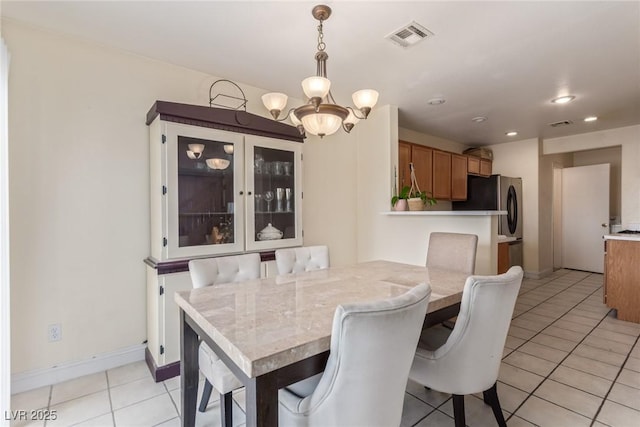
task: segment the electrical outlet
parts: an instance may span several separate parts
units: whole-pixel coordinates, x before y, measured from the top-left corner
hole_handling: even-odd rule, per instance
[[[49,342],[53,342],[62,340],[61,331],[61,324],[53,324],[48,326],[48,336]]]

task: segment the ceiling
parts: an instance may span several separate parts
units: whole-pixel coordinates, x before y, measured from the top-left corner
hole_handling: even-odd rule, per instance
[[[357,89],[374,88],[380,92],[379,105],[391,104],[399,106],[399,120],[402,127],[475,146],[539,137],[550,138],[640,124],[640,2],[585,1],[581,2],[434,2],[330,1],[334,13],[324,25],[328,74],[337,103],[350,104],[350,94]],[[228,2],[212,1],[46,2],[2,0],[2,16],[254,86],[303,98],[299,81],[315,73],[317,29],[310,10],[317,2],[295,1]],[[401,48],[384,37],[414,20],[435,34],[410,48]],[[567,94],[575,95],[575,101],[562,105],[551,104],[550,99]],[[548,124],[567,119],[574,124],[553,128]],[[428,100],[439,97],[446,99],[442,105],[429,105]],[[583,119],[594,114],[599,120],[585,124]],[[488,118],[479,124],[470,119],[481,115]],[[510,138],[504,133],[515,129],[519,135]]]

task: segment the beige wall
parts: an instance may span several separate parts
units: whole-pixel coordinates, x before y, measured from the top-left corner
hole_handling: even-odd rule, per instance
[[[460,143],[426,134],[400,127],[398,130],[399,138],[401,140],[440,149],[446,151],[461,153],[469,147],[469,146]]]
[[[622,150],[619,145],[618,147],[614,147],[592,150],[581,151],[573,153],[573,166],[586,166],[606,163],[610,164],[610,217],[620,217],[621,211],[621,175],[622,161],[621,154]]]
[[[523,268],[528,275],[535,277],[541,274],[539,262],[538,241],[538,228],[539,215],[538,211],[539,201],[539,170],[538,139],[525,140],[493,145],[486,147],[493,151],[493,173],[513,177],[521,177],[523,188]]]
[[[49,368],[67,362],[87,360],[94,356],[141,344],[146,338],[145,270],[142,260],[149,255],[149,165],[148,132],[144,117],[156,99],[207,106],[209,86],[217,77],[28,27],[14,22],[3,21],[2,34],[12,55],[9,102],[9,158],[10,164],[12,373]],[[328,139],[308,138],[304,146],[304,224],[306,244],[323,243],[330,245],[332,263],[337,265],[356,261],[356,144],[355,137],[340,132]],[[248,111],[267,116],[259,97],[267,91],[241,84],[249,101]],[[47,326],[54,323],[62,324],[62,340],[54,343],[47,342]]]
[[[538,209],[539,221],[538,236],[539,258],[539,274],[543,276],[552,272],[554,267],[554,256],[556,252],[562,250],[560,245],[554,245],[560,239],[554,239],[554,235],[561,236],[561,231],[557,226],[562,224],[559,222],[554,222],[554,214],[559,208],[558,204],[559,200],[554,199],[554,177],[554,169],[560,169],[572,166],[573,158],[570,154],[553,154],[540,156],[539,165],[539,204]]]
[[[640,167],[640,126],[631,126],[615,129],[546,140],[543,143],[543,154],[567,153],[611,147],[621,146],[620,191],[620,214],[622,226],[626,228],[630,222],[640,222]]]

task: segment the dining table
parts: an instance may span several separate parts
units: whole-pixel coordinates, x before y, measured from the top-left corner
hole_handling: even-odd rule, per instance
[[[205,342],[245,386],[246,426],[278,426],[278,390],[296,382],[322,372],[328,359],[334,313],[338,305],[373,301],[391,298],[402,294],[421,283],[428,283],[432,290],[423,329],[457,315],[467,274],[388,261],[370,261],[326,269],[205,287],[176,293],[175,300],[180,309],[181,335],[181,410],[183,426],[194,426],[195,422],[199,376],[198,349],[201,340]]]

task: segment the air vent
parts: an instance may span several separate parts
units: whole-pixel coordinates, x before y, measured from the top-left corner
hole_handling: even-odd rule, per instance
[[[572,124],[574,123],[570,120],[562,120],[564,121],[560,121],[553,123],[548,124],[552,127],[558,127],[567,126]]]
[[[402,47],[410,47],[425,39],[434,35],[432,32],[414,21],[394,31],[385,37]]]

